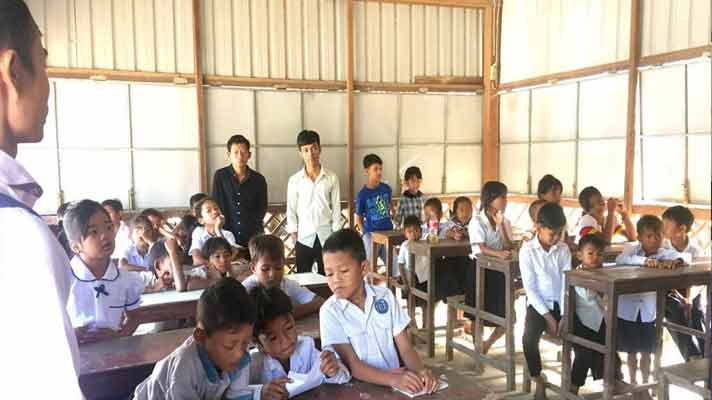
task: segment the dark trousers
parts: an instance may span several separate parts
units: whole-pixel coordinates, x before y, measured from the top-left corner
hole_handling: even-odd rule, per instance
[[[571,372],[571,380],[574,385],[579,387],[584,386],[589,370],[590,370],[595,381],[603,377],[604,363],[604,355],[598,352],[578,345],[573,346],[575,356]],[[574,324],[573,331],[575,335],[600,344],[605,345],[605,335],[606,325],[603,320],[598,331],[594,331],[583,324],[575,313],[574,316]]]
[[[541,356],[539,348],[539,343],[542,335],[546,328],[546,321],[543,316],[536,311],[530,304],[527,309],[523,338],[522,339],[525,358],[531,377],[538,377],[541,372]],[[559,321],[561,317],[558,303],[554,303],[554,309],[549,311],[555,320]]]
[[[702,330],[704,325],[704,312],[700,310],[700,300],[699,296],[694,299],[691,315],[692,319],[688,319],[685,313],[683,303],[675,297],[667,296],[666,299],[665,316],[668,321],[684,326]],[[669,331],[680,352],[681,356],[688,362],[692,356],[702,356],[704,349],[704,340],[695,338],[689,335],[677,332]]]
[[[313,247],[309,247],[297,241],[295,249],[297,272],[301,273],[306,272],[312,272],[313,264],[316,261],[318,269],[318,273],[324,275],[324,268],[322,254],[322,249],[318,236],[315,240]]]

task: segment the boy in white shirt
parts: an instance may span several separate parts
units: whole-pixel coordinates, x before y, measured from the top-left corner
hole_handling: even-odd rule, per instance
[[[140,273],[145,285],[144,293],[158,292],[168,290],[182,291],[199,289],[207,287],[213,281],[207,278],[205,270],[199,267],[188,271],[184,271],[181,261],[181,257],[180,248],[175,239],[167,239],[156,242],[151,248],[146,256],[146,261],[149,266],[152,267],[152,271],[146,271]]]
[[[324,299],[316,295],[308,289],[303,287],[297,282],[284,276],[284,246],[282,241],[274,235],[259,235],[252,238],[249,243],[249,247],[251,259],[251,267],[253,274],[244,280],[243,284],[248,291],[260,285],[266,288],[278,287],[287,294],[293,303],[293,315],[295,319],[317,312],[324,302]]]
[[[526,315],[523,342],[523,348],[530,375],[536,383],[535,400],[545,399],[546,377],[541,374],[541,357],[539,347],[539,341],[544,331],[553,336],[559,336],[563,328],[561,313],[564,299],[564,271],[571,270],[571,254],[567,245],[561,241],[566,223],[566,218],[561,207],[555,203],[547,203],[541,207],[537,216],[537,235],[532,240],[525,242],[519,252],[519,262],[522,279],[529,301]]]
[[[414,267],[410,265],[410,258],[408,250],[410,243],[419,240],[422,235],[422,230],[420,218],[414,215],[405,216],[403,223],[404,235],[406,239],[400,246],[397,260],[398,270],[399,274],[395,276],[401,284],[405,284],[407,288],[416,283],[413,282],[409,282],[409,271]],[[418,276],[418,280],[427,281],[428,271],[416,262],[416,275]]]
[[[243,286],[236,280],[229,278],[223,278],[204,290],[198,303],[196,319],[197,325],[192,335],[177,349],[156,364],[152,373],[135,390],[133,400],[192,399],[218,400],[223,399],[252,399],[257,400],[271,398],[262,394],[262,387],[249,387],[249,369],[250,357],[247,350],[251,343],[255,312],[254,306]],[[286,379],[277,383],[284,384]]]
[[[124,270],[139,272],[150,271],[150,267],[146,262],[145,258],[151,246],[160,239],[159,233],[154,228],[149,219],[143,215],[138,215],[131,221],[130,226],[131,237],[132,243],[126,248],[124,253],[119,260],[119,266]]]
[[[369,270],[366,254],[360,235],[352,229],[343,229],[331,235],[324,245],[324,264],[329,287],[334,294],[325,302],[320,311],[320,326],[322,346],[326,348],[333,346],[340,358],[349,368],[354,378],[374,384],[393,387],[413,393],[424,391],[432,394],[439,386],[438,378],[424,366],[412,345],[406,330],[410,320],[388,288],[372,286],[363,280]],[[401,368],[399,356],[405,364],[405,368]]]
[[[70,206],[64,220],[64,226],[72,249],[76,254],[71,263],[71,268],[74,279],[71,284],[69,298],[67,302],[67,309],[79,343],[112,337],[130,335],[136,327],[131,322],[131,312],[140,305],[143,284],[137,273],[126,271],[120,271],[110,259],[114,249],[114,226],[108,214],[99,203],[89,200],[82,200]]]
[[[207,257],[202,252],[202,248],[206,241],[213,237],[221,237],[226,239],[234,249],[232,257],[237,258],[239,249],[233,233],[227,230],[223,229],[225,219],[216,201],[210,197],[205,197],[196,203],[194,208],[198,218],[198,222],[202,225],[195,228],[192,233],[191,246],[189,253],[193,260],[193,265],[203,265],[208,262]]]
[[[323,383],[340,384],[349,382],[351,374],[331,350],[320,351],[316,349],[314,339],[307,336],[299,336],[292,313],[293,306],[290,297],[277,287],[266,288],[259,285],[248,294],[255,305],[257,316],[253,333],[258,349],[251,351],[250,378],[251,384],[263,384],[262,393],[282,395],[284,388],[274,383],[276,379],[285,378],[291,373],[320,375],[311,385],[293,388],[301,392],[309,390]],[[294,396],[298,393],[289,393],[289,396]]]
[[[651,356],[656,350],[656,331],[655,327],[656,311],[656,292],[648,292],[623,295],[619,297],[618,308],[617,350],[628,353],[627,362],[631,383],[635,384],[637,380],[636,375],[638,366],[637,353],[640,353],[640,366],[643,382],[647,383],[649,379]],[[617,256],[616,265],[635,265],[653,268],[669,268],[676,265],[680,265],[684,262],[676,251],[662,247],[662,221],[656,215],[642,215],[636,225],[638,242],[626,245],[622,253]]]
[[[116,236],[115,240],[116,246],[114,253],[112,255],[112,259],[118,260],[123,256],[130,245],[132,244],[130,236],[130,229],[122,219],[123,206],[120,200],[116,199],[108,199],[101,202],[102,207],[108,212],[116,231]]]

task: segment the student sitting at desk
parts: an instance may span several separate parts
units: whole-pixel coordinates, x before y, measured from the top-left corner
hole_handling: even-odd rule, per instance
[[[429,369],[425,368],[413,346],[406,330],[410,320],[402,310],[397,300],[387,288],[371,285],[364,280],[368,271],[368,263],[362,239],[355,230],[343,229],[331,235],[324,245],[324,263],[328,284],[333,294],[320,309],[320,331],[323,348],[332,346],[350,370],[354,378],[374,384],[393,387],[415,393],[423,390],[432,394],[439,386],[439,380]],[[400,364],[401,358],[405,365],[403,369]]]
[[[650,376],[650,368],[651,356],[656,350],[656,331],[655,327],[656,313],[656,292],[646,292],[622,295],[618,299],[618,313],[617,350],[628,353],[627,362],[631,383],[636,383],[636,376],[638,365],[637,354],[640,353],[640,368],[643,382],[647,383]],[[643,215],[638,221],[636,227],[639,242],[626,245],[622,253],[617,256],[616,265],[636,265],[654,268],[664,267],[683,262],[678,251],[662,247],[662,221],[655,215]]]
[[[192,214],[184,215],[174,230],[173,235],[179,247],[181,252],[182,264],[187,265],[193,265],[192,258],[189,254],[191,247],[193,231],[199,226],[198,221]]]
[[[115,244],[116,242],[116,247],[112,256],[112,259],[118,260],[123,257],[126,251],[132,244],[130,234],[130,230],[126,223],[122,220],[123,205],[119,199],[106,199],[101,204],[109,215],[115,228],[116,233]]]
[[[232,273],[231,266],[234,247],[225,238],[219,237],[215,237],[207,240],[202,247],[201,252],[207,259],[207,263],[203,265],[196,267],[191,270],[194,276],[214,282],[224,277],[236,278]],[[194,289],[190,285],[189,290]]]
[[[203,246],[208,239],[217,237],[224,238],[232,246],[233,257],[237,256],[238,250],[233,233],[224,229],[225,218],[222,213],[216,201],[209,197],[206,197],[199,201],[195,204],[195,212],[198,217],[198,222],[203,225],[195,228],[192,233],[190,254],[193,259],[193,265],[204,265],[207,261],[207,256],[203,254],[201,250]]]
[[[144,293],[149,293],[175,289],[181,291],[200,289],[207,287],[212,281],[206,278],[206,273],[202,268],[198,267],[184,272],[182,262],[180,248],[175,240],[160,240],[152,246],[147,255],[146,260],[149,266],[153,267],[153,272],[149,272],[141,273],[145,286]]]
[[[266,288],[258,285],[249,292],[250,297],[255,305],[257,316],[253,332],[254,340],[258,348],[251,351],[250,376],[251,383],[263,385],[262,394],[284,394],[285,388],[274,383],[276,379],[287,378],[289,373],[310,374],[318,374],[319,378],[309,386],[314,387],[320,383],[339,384],[348,382],[352,375],[331,350],[320,351],[316,349],[314,339],[305,335],[299,337],[292,312],[293,308],[290,297],[277,287]],[[310,390],[304,386],[303,390]],[[320,369],[317,373],[314,369]]]
[[[160,239],[159,233],[154,228],[149,219],[143,215],[138,215],[131,221],[130,228],[132,243],[126,250],[124,254],[119,261],[119,265],[122,269],[130,271],[143,272],[149,270],[149,266],[145,260],[145,256],[152,245]]]
[[[70,293],[67,303],[67,310],[79,343],[112,337],[129,335],[133,332],[126,328],[132,325],[124,322],[131,319],[131,312],[140,305],[143,284],[137,273],[126,271],[120,271],[110,259],[114,250],[115,230],[109,215],[100,204],[91,200],[82,200],[72,205],[65,216],[64,225],[72,250],[76,253],[71,262],[71,272],[73,276],[70,288]]]
[[[287,294],[293,303],[293,313],[295,319],[317,312],[325,300],[308,289],[303,287],[297,282],[284,276],[284,246],[282,241],[274,235],[259,235],[252,238],[249,243],[252,275],[244,280],[243,284],[248,291],[260,285],[267,288],[278,287]]]
[[[609,198],[606,202],[598,189],[592,186],[583,189],[579,194],[578,199],[583,211],[575,229],[575,241],[578,242],[581,237],[589,233],[601,233],[607,244],[610,244],[615,234],[624,235],[628,241],[634,241],[637,239],[634,227],[627,212],[620,201],[614,198]],[[622,223],[618,222],[616,214],[617,212],[620,216]]]
[[[261,387],[249,387],[249,367],[250,359],[248,348],[251,342],[256,309],[243,286],[237,280],[224,278],[211,285],[202,293],[198,303],[196,319],[198,324],[192,335],[177,349],[165,358],[157,363],[151,375],[138,386],[134,393],[133,400],[164,399],[250,399],[259,400],[265,398],[261,394]],[[277,384],[287,383],[283,380]]]
[[[409,248],[410,244],[420,239],[422,235],[421,221],[418,216],[413,215],[405,217],[403,224],[404,234],[406,239],[400,246],[399,252],[397,260],[399,274],[394,276],[401,284],[405,284],[407,289],[416,282],[409,282],[410,277],[409,272],[413,267],[410,263]],[[416,276],[418,280],[428,281],[427,275],[428,271],[422,267],[428,264],[416,263]],[[404,290],[402,294],[404,298],[407,298],[407,290]]]

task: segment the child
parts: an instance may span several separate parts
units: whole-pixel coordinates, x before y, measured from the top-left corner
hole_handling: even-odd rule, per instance
[[[284,277],[284,246],[282,241],[274,235],[259,235],[252,238],[249,243],[249,247],[251,259],[251,269],[253,274],[244,280],[243,284],[248,291],[260,285],[266,288],[278,287],[287,294],[294,304],[294,318],[299,318],[317,312],[324,302],[324,299],[316,295],[308,289],[301,286],[296,281]]]
[[[310,374],[317,368],[322,376],[322,382],[333,384],[340,384],[348,382],[352,376],[348,370],[332,351],[327,350],[321,351],[316,349],[314,339],[307,336],[298,336],[293,310],[292,302],[289,296],[277,287],[266,288],[258,286],[249,292],[250,297],[255,306],[257,312],[253,335],[258,348],[251,352],[252,360],[250,364],[250,378],[252,384],[266,384],[280,378],[287,378],[289,373]],[[305,386],[302,390],[310,390]]]
[[[383,163],[380,157],[374,154],[367,154],[363,160],[363,165],[367,179],[367,183],[359,192],[356,199],[356,213],[355,222],[357,227],[361,232],[368,259],[379,256],[385,260],[385,252],[383,247],[379,246],[378,255],[371,255],[371,232],[378,231],[392,230],[393,226],[390,215],[391,207],[392,191],[389,185],[381,182],[382,177]]]
[[[288,381],[283,379],[273,383],[274,388],[248,386],[250,357],[247,350],[251,342],[255,313],[254,305],[243,286],[234,279],[221,279],[203,291],[198,303],[196,319],[197,325],[192,334],[181,346],[156,364],[151,375],[136,387],[133,398],[137,400],[160,399],[262,399],[261,391],[269,393]]]
[[[542,177],[538,183],[537,191],[537,195],[538,199],[542,199],[548,202],[552,202],[558,204],[560,204],[563,187],[562,182],[551,174],[547,174]]]
[[[208,197],[208,195],[204,193],[200,192],[202,193],[196,193],[189,198],[189,205],[191,212],[191,213],[195,218],[199,217],[199,213],[195,213],[195,205],[200,201]]]
[[[478,254],[505,259],[511,258],[512,241],[512,232],[511,225],[504,215],[507,203],[507,186],[497,181],[489,181],[484,184],[481,191],[480,212],[471,219],[469,226],[469,239],[472,249],[470,256],[476,265]],[[497,271],[485,270],[485,311],[504,318],[506,310],[505,296],[503,296],[506,286],[504,274]],[[506,333],[505,328],[483,320],[483,324],[494,328],[489,338],[483,342],[482,353],[487,354],[491,346]],[[467,279],[467,283],[465,287],[467,304],[475,306],[475,288],[474,267]],[[477,333],[473,331],[473,343]]]
[[[422,174],[419,168],[414,165],[406,169],[404,176],[404,184],[406,188],[398,202],[394,219],[396,226],[402,227],[405,218],[412,215],[420,219],[422,218],[424,203],[424,194],[419,190],[422,182]]]
[[[618,305],[618,325],[617,338],[618,350],[628,353],[627,362],[630,375],[631,383],[636,383],[637,359],[637,353],[640,353],[640,366],[643,382],[647,383],[650,375],[650,366],[651,354],[655,352],[656,346],[656,331],[655,327],[656,311],[656,293],[652,292],[620,295]],[[637,265],[649,267],[655,267],[673,262],[680,256],[676,251],[662,247],[662,222],[658,217],[651,215],[643,215],[636,224],[638,243],[629,244],[625,246],[623,252],[616,257],[616,265]]]
[[[122,218],[123,206],[120,200],[116,199],[108,199],[101,202],[102,207],[106,210],[110,217],[114,226],[116,233],[116,239],[115,237],[116,247],[113,255],[112,253],[112,258],[118,260],[123,256],[131,244],[130,231],[128,226],[123,222]]]
[[[410,321],[391,292],[385,287],[372,286],[364,280],[368,270],[368,263],[362,240],[355,230],[343,229],[331,235],[324,245],[324,264],[329,287],[334,293],[324,304],[320,311],[320,328],[322,345],[326,348],[333,346],[340,358],[349,368],[354,378],[374,384],[393,387],[415,393],[424,390],[431,394],[439,387],[439,382],[429,369],[425,368],[414,348],[405,329]],[[401,368],[400,359],[404,362],[406,368]]]
[[[535,238],[524,243],[519,252],[519,263],[523,284],[529,300],[525,321],[523,344],[526,362],[531,376],[536,383],[535,400],[546,399],[545,387],[546,379],[541,373],[541,357],[539,349],[539,341],[544,331],[553,336],[559,336],[564,326],[559,323],[564,299],[564,271],[571,269],[571,254],[567,245],[561,241],[566,220],[562,207],[555,203],[547,203],[540,208],[537,220],[537,234]]]
[[[408,250],[409,244],[420,239],[422,235],[422,231],[420,219],[414,215],[406,216],[403,223],[404,234],[407,239],[400,246],[397,262],[399,273],[397,277],[399,283],[404,284],[408,287],[415,283],[409,282],[409,272],[413,266],[410,265],[410,258]],[[428,271],[421,267],[424,265],[421,263],[417,263],[416,268],[416,275],[418,280],[428,281]]]
[[[182,291],[199,289],[207,287],[212,281],[206,279],[204,271],[200,268],[196,268],[184,272],[181,262],[181,250],[176,240],[172,239],[157,241],[151,248],[146,256],[146,262],[151,267],[154,272],[150,273],[147,271],[141,273],[145,286],[144,293],[156,292],[174,289],[178,291]]]
[[[622,234],[626,236],[627,240],[632,241],[636,240],[635,230],[632,222],[627,212],[624,208],[621,202],[614,198],[609,198],[606,203],[599,190],[594,187],[590,186],[583,189],[578,196],[579,203],[584,211],[579,221],[575,230],[576,236],[576,243],[584,235],[597,232],[601,233],[608,244],[610,244],[612,239],[615,234]],[[616,212],[620,214],[623,224],[619,224],[616,218]],[[605,214],[606,208],[608,212]]]
[[[674,206],[665,210],[662,216],[663,224],[663,234],[664,238],[663,247],[677,251],[686,263],[691,263],[693,259],[703,255],[703,251],[691,241],[688,235],[694,221],[694,217],[691,211],[683,206]],[[666,309],[665,316],[670,322],[704,331],[704,298],[701,294],[703,287],[691,287],[681,293],[673,288],[666,298]],[[670,331],[671,335],[679,349],[682,356],[686,361],[703,355],[704,341],[700,338],[694,338],[689,335]]]
[[[206,279],[212,282],[224,277],[237,278],[232,275],[231,266],[233,255],[233,247],[224,237],[214,237],[208,239],[203,245],[201,252],[206,259],[206,263],[191,270],[194,275],[202,279]],[[188,290],[194,289],[189,285]]]
[[[198,227],[198,220],[192,214],[188,214],[183,217],[175,229],[173,235],[181,251],[182,255],[181,260],[183,265],[192,265],[192,258],[189,254],[192,240],[192,234],[196,227]]]
[[[217,203],[211,197],[206,197],[199,201],[195,205],[195,210],[198,216],[198,222],[203,225],[195,228],[192,234],[190,254],[193,260],[193,265],[202,265],[207,262],[207,258],[200,250],[208,239],[214,237],[222,237],[226,239],[232,247],[236,247],[235,236],[229,231],[222,229],[225,219]]]
[[[547,203],[547,201],[543,199],[535,199],[530,205],[528,209],[528,213],[532,222],[532,227],[530,231],[525,232],[522,238],[525,242],[526,241],[530,240],[536,236],[536,222],[539,210],[543,205]]]
[[[140,272],[150,270],[148,265],[144,259],[149,249],[154,243],[158,241],[160,237],[158,232],[154,228],[148,217],[141,215],[137,215],[131,222],[130,227],[132,243],[126,250],[120,259],[119,266],[123,269],[130,271]]]
[[[434,223],[437,227],[437,235],[439,239],[446,239],[448,232],[452,226],[450,221],[441,222],[443,218],[442,203],[438,197],[430,197],[424,204],[424,217],[425,219],[422,225],[422,239],[426,239],[429,233],[430,225]]]
[[[136,273],[120,271],[110,259],[114,249],[114,241],[115,233],[113,224],[108,214],[99,203],[89,200],[83,200],[72,205],[68,210],[64,220],[64,227],[72,249],[76,253],[71,262],[72,281],[67,305],[67,309],[78,340],[81,343],[112,337],[130,335],[136,327],[130,323],[132,311],[140,305],[143,286],[140,278]]]
[[[161,234],[164,238],[173,238],[173,227],[169,224],[167,222],[163,214],[157,210],[153,208],[149,208],[142,211],[141,214],[147,217],[151,222],[155,230]]]
[[[451,222],[449,229],[445,236],[449,239],[460,240],[469,239],[468,226],[471,220],[473,206],[471,201],[468,197],[460,196],[455,199],[453,203]]]

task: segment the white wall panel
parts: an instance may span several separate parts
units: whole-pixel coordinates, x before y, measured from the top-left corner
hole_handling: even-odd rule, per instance
[[[640,76],[642,99],[640,107],[642,118],[642,131],[644,135],[684,133],[685,127],[685,76],[684,66],[676,66],[643,71]]]
[[[697,204],[710,204],[711,200],[710,181],[712,174],[712,134],[707,134],[703,135],[693,135],[688,138],[688,172],[690,184],[690,202]]]
[[[134,174],[134,184],[136,208],[159,207],[187,207],[188,200],[191,195],[200,191],[199,164],[199,155],[197,151],[135,151],[133,155],[134,170],[140,172]],[[166,190],[166,182],[174,182],[170,190]]]
[[[442,184],[442,179],[444,175],[444,161],[443,156],[444,146],[440,145],[424,145],[420,146],[412,145],[401,145],[399,151],[399,161],[401,165],[414,165],[419,167],[423,174],[423,181],[421,186],[421,190],[426,193],[442,193],[443,189]],[[387,168],[384,164],[384,170]]]
[[[254,91],[250,90],[246,90],[222,88],[210,88],[206,90],[206,138],[208,144],[225,145],[228,139],[235,134],[241,134],[253,143],[255,143],[255,122]]]
[[[576,143],[572,142],[561,142],[557,143],[548,143],[532,144],[531,151],[531,164],[532,190],[535,190],[535,185],[544,174],[552,174],[562,181],[563,187],[563,196],[577,196],[573,192],[573,186],[576,168],[575,155]]]
[[[153,148],[198,148],[198,124],[195,89],[190,87],[147,85],[131,85],[131,115],[133,146],[140,148],[146,147]]]
[[[709,0],[642,0],[642,20],[643,24],[642,37],[642,46],[641,51],[643,56],[657,54],[706,45],[710,43],[710,20],[711,6]]]
[[[354,133],[356,145],[386,145],[395,144],[396,140],[398,119],[398,95],[388,94],[380,94],[360,93],[354,95]]]
[[[445,96],[435,95],[408,95],[401,95],[402,108],[400,126],[400,140],[401,144],[431,143],[444,141],[445,117]]]
[[[131,182],[130,156],[128,150],[103,150],[88,149],[84,150],[60,150],[60,166],[61,182],[65,201],[75,201],[88,198],[99,201],[109,198],[118,198],[124,204],[128,204],[128,194]]]
[[[711,66],[709,61],[697,63],[689,64],[687,68],[688,84],[687,104],[688,108],[688,132],[712,132],[712,93]]]
[[[303,94],[304,108],[304,128],[318,132],[320,136],[320,140],[322,144],[346,144],[346,96],[344,93],[322,92],[306,92]],[[292,140],[289,144],[296,143],[296,132]]]
[[[533,141],[544,140],[557,140],[574,139],[576,131],[576,93],[577,89],[575,84],[568,84],[566,85],[556,85],[549,88],[539,89],[533,90],[532,95],[531,137]]]
[[[530,92],[526,91],[509,93],[500,96],[500,140],[503,142],[520,142],[529,140],[529,106]]]
[[[579,138],[625,137],[626,132],[627,89],[628,83],[627,74],[599,79],[583,81],[580,83]]]
[[[585,186],[594,186],[598,188],[605,197],[612,196],[622,197],[624,190],[624,175],[620,172],[625,170],[625,139],[613,139],[611,140],[604,140],[582,141],[578,143],[578,170],[577,187],[579,193]]]
[[[481,150],[481,145],[448,145],[446,148],[445,163],[446,185],[445,192],[450,193],[479,192],[481,185],[481,171],[482,167]]]
[[[648,137],[643,140],[642,152],[643,178],[643,199],[648,200],[683,201],[684,186],[685,144],[684,137],[667,137]],[[709,185],[709,174],[707,182]]]
[[[287,148],[261,147],[258,150],[258,156],[260,160],[279,160],[279,162],[259,162],[259,171],[264,175],[267,182],[268,190],[269,202],[285,202],[287,193],[287,185],[289,177],[295,173],[301,167],[302,163],[297,150],[291,147]]]
[[[499,180],[507,185],[510,193],[528,193],[529,151],[529,144],[501,144],[499,158]]]
[[[465,142],[481,142],[482,138],[482,120],[481,116],[482,104],[482,96],[448,96],[447,101],[447,128],[446,139],[448,143]]]
[[[299,93],[295,92],[269,91],[258,91],[256,94],[256,103],[258,142],[261,145],[274,144],[291,144],[295,142],[296,135],[302,130],[301,109],[301,97]]]

